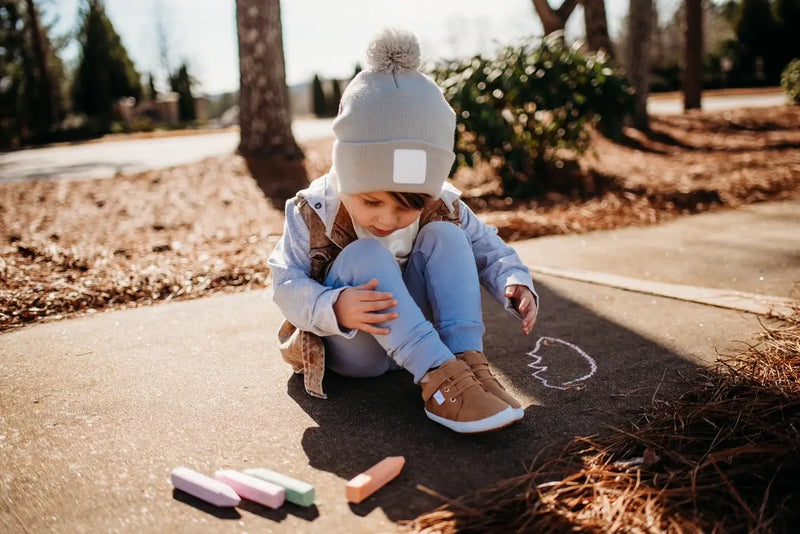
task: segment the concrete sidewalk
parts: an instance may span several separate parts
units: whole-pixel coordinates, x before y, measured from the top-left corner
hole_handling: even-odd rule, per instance
[[[733,352],[759,330],[759,317],[750,314],[550,276],[535,275],[543,307],[533,335],[521,336],[518,323],[487,297],[484,307],[487,332],[485,349],[501,378],[526,406],[524,421],[503,431],[482,436],[459,436],[425,418],[418,388],[404,371],[366,380],[326,377],[327,402],[304,393],[301,380],[280,360],[273,337],[281,318],[267,290],[225,295],[31,326],[0,336],[0,532],[378,532],[395,530],[397,520],[409,519],[441,503],[416,488],[419,484],[452,498],[522,472],[548,445],[558,446],[574,436],[601,432],[606,425],[624,425],[653,395],[675,383],[679,373],[713,365],[718,353]],[[516,244],[526,263],[597,270],[645,279],[791,296],[800,271],[800,201],[788,201],[684,218],[661,226],[538,239]],[[169,471],[180,464],[212,475],[215,469],[265,466],[316,485],[318,504],[307,509],[289,505],[274,511],[250,503],[234,510],[217,510],[170,488]],[[408,463],[398,479],[358,506],[345,502],[344,482],[389,455],[404,455]]]

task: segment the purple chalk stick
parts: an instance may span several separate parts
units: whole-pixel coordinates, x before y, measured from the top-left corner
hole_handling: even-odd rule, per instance
[[[277,510],[285,501],[285,489],[282,487],[255,477],[233,470],[218,470],[215,474],[216,479],[232,487],[239,496]]]
[[[171,474],[171,482],[174,487],[212,504],[221,507],[232,507],[238,505],[241,499],[231,487],[219,481],[192,470],[185,467],[178,467],[173,470]]]

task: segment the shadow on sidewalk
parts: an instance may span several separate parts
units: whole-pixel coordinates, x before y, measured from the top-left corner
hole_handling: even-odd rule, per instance
[[[519,322],[484,295],[484,317],[487,329],[484,349],[498,374],[525,406],[525,419],[502,431],[480,435],[459,435],[425,418],[420,389],[403,370],[372,379],[350,379],[327,372],[325,386],[329,397],[326,402],[306,395],[301,375],[293,375],[287,383],[288,393],[319,426],[306,429],[301,443],[312,467],[334,473],[346,481],[388,456],[404,455],[407,465],[388,490],[380,491],[359,505],[350,505],[354,513],[363,517],[379,506],[392,521],[410,519],[441,504],[440,500],[416,488],[419,484],[451,499],[525,472],[538,457],[556,451],[573,437],[597,434],[607,425],[622,425],[646,405],[662,382],[696,367],[663,347],[597,315],[556,292],[540,281],[537,285],[543,308],[533,335],[522,337]],[[530,353],[543,336],[578,346],[597,364],[593,375],[590,365],[566,345],[552,343],[535,358]],[[592,375],[570,389],[559,389],[555,387],[588,374]],[[541,357],[538,368],[529,366]]]

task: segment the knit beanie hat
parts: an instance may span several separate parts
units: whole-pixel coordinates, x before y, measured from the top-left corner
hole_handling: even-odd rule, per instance
[[[434,81],[417,70],[420,63],[419,41],[412,32],[387,28],[369,44],[366,53],[368,66],[352,80],[342,95],[339,113],[332,126],[336,138],[333,148],[333,170],[338,178],[340,193],[355,194],[380,191],[424,193],[437,198],[454,162],[455,114]]]

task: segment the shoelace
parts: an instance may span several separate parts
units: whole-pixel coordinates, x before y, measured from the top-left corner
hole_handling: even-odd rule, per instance
[[[469,389],[480,385],[480,384],[469,369],[465,369],[449,379],[452,382],[448,385],[443,387],[443,391],[449,394],[452,390],[452,394],[448,396],[453,399],[461,395]],[[467,386],[463,387],[464,383]]]
[[[486,372],[488,377],[493,377],[490,367],[488,363],[477,363],[479,364],[474,364],[470,366],[471,369],[476,376],[478,372]]]
[[[478,363],[469,366],[475,376],[479,380],[489,380],[493,381],[496,386],[505,391],[505,388],[493,374],[490,367],[488,363]]]

